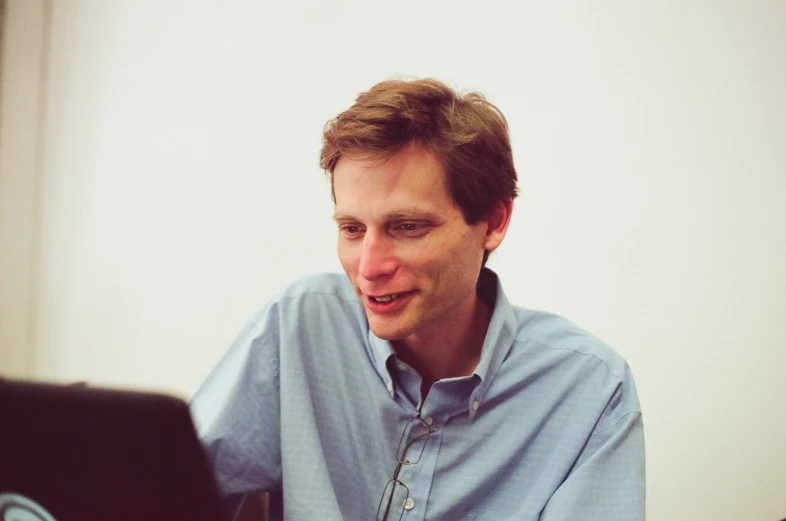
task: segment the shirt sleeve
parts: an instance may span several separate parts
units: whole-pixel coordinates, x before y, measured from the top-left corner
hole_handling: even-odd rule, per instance
[[[645,517],[645,461],[643,423],[634,384],[630,371],[626,370],[625,378],[617,388],[568,476],[551,497],[543,511],[540,521],[572,521],[578,519],[590,521],[643,521]]]
[[[192,416],[220,489],[227,498],[227,509],[231,510],[240,504],[240,498],[247,492],[277,491],[281,489],[280,405],[279,382],[279,322],[276,304],[269,304],[244,328],[194,396],[190,404]]]

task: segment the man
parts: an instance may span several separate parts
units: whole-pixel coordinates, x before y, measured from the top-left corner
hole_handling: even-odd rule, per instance
[[[558,316],[510,306],[497,276],[483,265],[505,237],[517,189],[506,120],[499,111],[478,94],[460,96],[437,80],[384,81],[358,97],[355,104],[326,125],[320,162],[331,177],[338,236],[338,255],[346,273],[311,276],[291,284],[268,303],[248,324],[193,399],[194,416],[220,485],[230,500],[250,491],[282,491],[286,520],[590,520],[644,520],[644,450],[641,411],[627,363],[600,341]]]

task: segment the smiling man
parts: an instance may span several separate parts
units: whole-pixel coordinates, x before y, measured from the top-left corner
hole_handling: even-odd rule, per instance
[[[287,286],[252,319],[192,400],[193,415],[231,511],[248,491],[283,491],[283,517],[288,520],[577,520],[644,520],[644,449],[641,413],[631,373],[623,359],[599,340],[559,316],[512,306],[505,297],[499,278],[483,265],[505,237],[516,194],[516,177],[506,122],[502,114],[479,94],[460,95],[436,80],[386,81],[373,87],[325,127],[320,163],[331,177],[338,234],[338,255],[346,275],[328,274],[303,278]]]

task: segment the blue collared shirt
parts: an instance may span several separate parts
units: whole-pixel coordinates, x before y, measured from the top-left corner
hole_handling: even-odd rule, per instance
[[[229,497],[248,492],[283,490],[285,520],[297,521],[327,520],[374,521],[383,491],[397,465],[396,452],[405,426],[419,413],[436,431],[429,436],[417,465],[403,465],[397,478],[410,490],[403,520],[445,520],[506,521],[643,520],[645,515],[645,474],[642,418],[632,376],[624,360],[599,340],[559,316],[510,306],[494,273],[485,268],[480,279],[493,309],[479,364],[472,375],[436,381],[421,404],[421,376],[398,359],[390,343],[378,338],[369,330],[363,307],[344,274],[328,274],[302,278],[278,294],[249,322],[192,400],[192,414],[222,490]]]

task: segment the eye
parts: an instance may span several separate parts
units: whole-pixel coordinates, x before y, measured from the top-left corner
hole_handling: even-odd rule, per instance
[[[394,233],[397,233],[406,238],[417,238],[425,235],[428,231],[429,226],[424,223],[418,223],[406,222],[395,225],[393,228]]]
[[[340,231],[346,236],[350,238],[356,237],[362,233],[362,230],[360,226],[352,224],[345,224],[340,226]]]

